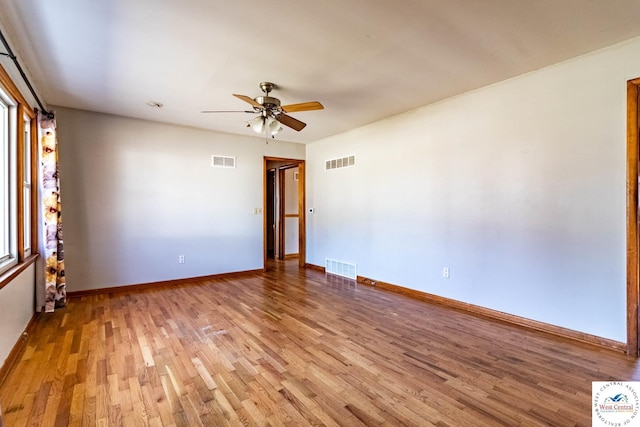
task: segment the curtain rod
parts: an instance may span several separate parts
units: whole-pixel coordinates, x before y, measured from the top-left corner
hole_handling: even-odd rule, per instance
[[[35,91],[19,63],[17,58],[14,54],[5,37],[0,29],[0,38],[7,52],[8,53],[0,52],[0,55],[9,57],[14,63],[21,76],[26,84],[32,95],[35,99],[39,106],[42,112],[50,119],[54,119],[54,114],[46,109],[35,92]]]

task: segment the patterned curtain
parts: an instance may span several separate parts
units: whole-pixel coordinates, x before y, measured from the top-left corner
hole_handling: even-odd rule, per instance
[[[61,209],[60,186],[58,171],[58,147],[56,135],[56,124],[55,119],[38,114],[38,121],[40,144],[40,186],[42,237],[41,253],[44,263],[44,307],[46,312],[53,312],[55,308],[65,307],[66,303],[66,288],[64,264],[63,235]]]

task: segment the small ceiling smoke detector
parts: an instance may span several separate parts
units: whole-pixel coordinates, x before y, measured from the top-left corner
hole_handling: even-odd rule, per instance
[[[152,101],[148,102],[145,104],[153,108],[162,108],[163,106],[163,104],[159,102]]]

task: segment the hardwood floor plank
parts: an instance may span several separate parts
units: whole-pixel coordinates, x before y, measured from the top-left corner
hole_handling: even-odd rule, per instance
[[[29,417],[30,421],[30,425],[40,425],[47,405],[51,390],[52,386],[52,382],[45,382],[34,397],[34,404],[31,409],[31,413]],[[6,422],[8,425],[11,421],[11,413],[5,413]]]
[[[276,426],[299,425],[338,426],[394,426],[591,425],[591,381],[640,380],[638,360],[624,355],[429,304],[312,270],[298,269],[296,262],[275,262],[272,269],[264,273],[131,290],[71,297],[66,308],[39,316],[26,343],[24,353],[0,387],[0,396],[6,425],[135,426]]]

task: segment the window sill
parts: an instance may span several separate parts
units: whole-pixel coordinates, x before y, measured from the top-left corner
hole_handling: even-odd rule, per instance
[[[38,257],[38,254],[30,254],[26,259],[12,267],[0,275],[0,290],[7,285],[28,267],[35,262]]]

